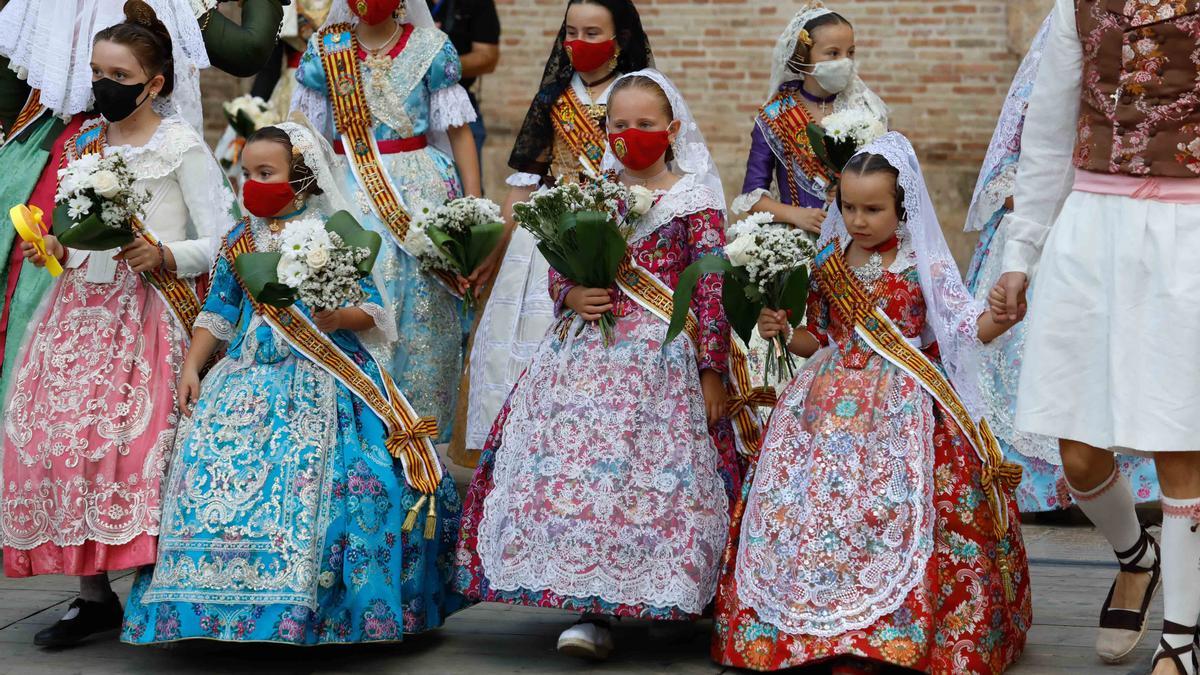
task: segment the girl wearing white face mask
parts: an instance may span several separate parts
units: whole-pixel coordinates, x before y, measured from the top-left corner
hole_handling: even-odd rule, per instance
[[[820,232],[832,182],[809,145],[804,131],[809,123],[820,123],[830,114],[856,108],[865,109],[887,126],[887,107],[859,78],[854,59],[856,50],[854,30],[848,20],[823,6],[818,0],[806,4],[794,17],[775,46],[772,64],[770,97],[757,114],[742,193],[733,203],[733,212],[771,212],[776,219],[816,234]]]

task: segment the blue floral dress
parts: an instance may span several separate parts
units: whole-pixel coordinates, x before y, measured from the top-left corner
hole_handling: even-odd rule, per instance
[[[140,645],[198,638],[226,641],[276,642],[302,645],[402,640],[404,634],[439,627],[449,614],[465,606],[463,599],[449,588],[461,505],[452,479],[447,473],[436,496],[440,507],[436,536],[426,541],[420,526],[409,535],[401,531],[406,512],[419,498],[385,448],[386,428],[380,419],[324,370],[295,351],[258,316],[244,296],[225,252],[216,265],[212,288],[197,323],[228,344],[227,353],[206,378],[189,426],[182,429],[165,490],[157,565],[140,571],[128,601],[121,640]],[[375,378],[379,373],[357,336],[348,330],[332,333],[333,341]],[[253,229],[262,251],[272,235],[256,220]],[[382,302],[373,284],[366,278],[367,309]]]
[[[467,94],[458,85],[462,67],[453,45],[441,31],[406,24],[396,45],[389,54],[359,55],[364,91],[371,111],[375,140],[380,143],[380,161],[413,217],[462,195],[461,182],[452,158],[425,139],[475,119]],[[384,224],[377,218],[348,161],[343,174],[347,195],[353,195],[364,226],[379,232],[392,244],[381,253],[380,264],[400,336],[387,367],[420,416],[436,416],[443,442],[449,439],[463,359],[461,303],[433,278],[421,272],[417,263],[396,245]],[[330,33],[313,36],[295,74],[300,85],[323,98],[318,109],[302,109],[341,152],[334,124],[327,80],[318,45],[340,34]]]

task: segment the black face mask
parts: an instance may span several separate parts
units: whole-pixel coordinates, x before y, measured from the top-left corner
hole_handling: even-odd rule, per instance
[[[95,110],[101,114],[110,122],[118,122],[130,116],[145,100],[138,100],[145,90],[148,82],[133,84],[122,84],[106,77],[93,82],[92,87],[95,99]]]

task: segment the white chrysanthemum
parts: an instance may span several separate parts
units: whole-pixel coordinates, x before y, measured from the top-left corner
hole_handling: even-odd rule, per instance
[[[299,288],[308,277],[309,273],[308,267],[302,259],[291,254],[285,254],[281,257],[277,267],[277,276],[280,282],[294,288]]]
[[[73,219],[78,219],[84,216],[91,209],[92,201],[82,196],[76,196],[71,198],[67,201],[68,207],[68,216]]]

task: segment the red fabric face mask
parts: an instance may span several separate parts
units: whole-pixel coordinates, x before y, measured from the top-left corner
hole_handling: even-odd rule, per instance
[[[611,39],[603,42],[589,42],[581,40],[564,41],[564,47],[575,71],[581,73],[587,73],[599,69],[615,55],[617,47],[615,39]]]
[[[289,182],[273,183],[266,183],[247,179],[243,187],[243,203],[247,210],[254,215],[261,218],[271,218],[277,215],[295,199],[296,194]]]
[[[609,143],[615,155],[625,167],[638,171],[646,169],[652,165],[665,154],[670,145],[669,132],[665,130],[659,131],[648,131],[632,128],[621,132],[609,134]]]
[[[376,25],[391,17],[400,6],[401,0],[347,0],[351,11],[367,24]]]

